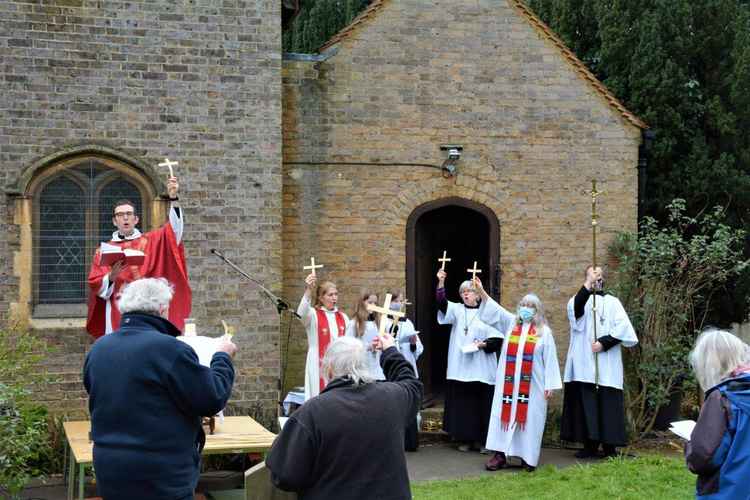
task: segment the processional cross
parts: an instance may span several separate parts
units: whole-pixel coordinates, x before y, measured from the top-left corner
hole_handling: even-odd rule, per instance
[[[596,188],[596,180],[593,178],[591,191],[585,193],[591,196],[591,215],[592,237],[592,265],[595,272],[597,264],[596,242],[598,222],[597,205],[597,198],[604,193]],[[592,303],[593,325],[593,342],[598,342],[597,325],[596,285],[594,285]],[[594,353],[595,369],[595,385],[598,390],[599,373],[598,354],[597,352]]]
[[[381,314],[378,333],[379,337],[383,337],[385,335],[386,323],[388,316],[392,317],[395,322],[400,318],[405,316],[405,312],[391,310],[390,306],[392,298],[392,294],[386,294],[384,303],[382,307],[377,306],[373,304],[368,304],[367,309],[368,312],[376,312]]]
[[[303,270],[311,270],[312,275],[316,277],[316,269],[322,268],[325,266],[321,265],[317,265],[316,266],[314,257],[309,258],[311,262],[310,266],[303,266]]]

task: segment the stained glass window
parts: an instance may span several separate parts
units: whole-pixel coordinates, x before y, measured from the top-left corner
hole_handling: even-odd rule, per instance
[[[132,201],[141,219],[139,228],[143,228],[145,221],[141,211],[143,204],[141,192],[122,170],[112,168],[98,158],[86,158],[55,174],[46,182],[37,195],[38,209],[37,213],[35,269],[36,305],[54,305],[81,304],[86,302],[88,290],[87,277],[93,254],[101,241],[109,241],[115,228],[112,222],[112,205],[123,198]]]

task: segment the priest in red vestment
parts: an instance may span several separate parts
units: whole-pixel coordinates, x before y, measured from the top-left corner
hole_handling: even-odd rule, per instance
[[[145,255],[145,259],[141,265],[125,265],[121,260],[109,266],[101,264],[100,248],[96,252],[88,278],[89,292],[87,326],[88,332],[95,338],[110,333],[119,327],[120,313],[117,307],[117,300],[123,286],[137,279],[159,277],[165,278],[174,288],[174,296],[170,305],[169,320],[182,331],[184,327],[184,320],[191,312],[191,290],[189,284],[182,240],[183,226],[183,215],[177,202],[179,185],[176,177],[170,177],[167,183],[167,190],[171,203],[168,222],[158,229],[142,234],[136,227],[139,221],[133,202],[125,200],[119,201],[114,206],[113,224],[117,227],[109,244],[118,246],[124,249],[132,249],[142,251]]]

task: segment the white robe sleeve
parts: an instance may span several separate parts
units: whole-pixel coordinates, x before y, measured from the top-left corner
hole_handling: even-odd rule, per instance
[[[311,305],[310,301],[307,294],[303,294],[303,296],[298,307],[297,312],[301,319],[305,327],[308,328],[311,322],[314,315],[314,310]]]
[[[346,324],[345,335],[347,337],[357,338],[356,331],[356,321],[352,320]]]
[[[575,307],[574,305],[575,297],[572,297],[568,302],[567,309],[567,313],[570,325],[571,335],[582,333],[586,333],[586,319],[587,315],[585,313],[580,319],[576,319],[575,314]]]
[[[181,241],[183,233],[184,225],[183,215],[182,212],[182,208],[179,209],[179,215],[174,205],[171,204],[169,214],[169,222],[172,227],[173,231],[175,235],[177,244],[179,245]]]
[[[418,335],[416,337],[417,340],[416,345],[417,346],[416,350],[414,354],[415,356],[415,360],[419,358],[424,351],[424,347]]]
[[[453,302],[448,301],[448,305],[445,314],[440,310],[438,310],[437,320],[439,324],[444,325],[454,324],[456,321],[456,308],[460,305]]]
[[[613,296],[607,296],[609,302],[612,309],[612,326],[608,334],[621,341],[624,347],[632,347],[639,343],[634,329],[624,308],[619,300]]]
[[[542,348],[543,348],[543,355],[545,375],[544,380],[544,390],[557,390],[562,388],[562,383],[554,338],[552,335],[552,331],[547,327],[545,327],[545,336]]]
[[[482,301],[479,308],[479,319],[485,323],[502,332],[509,331],[516,321],[515,315],[511,313],[504,308],[490,297],[486,300]],[[504,336],[502,333],[500,337]]]

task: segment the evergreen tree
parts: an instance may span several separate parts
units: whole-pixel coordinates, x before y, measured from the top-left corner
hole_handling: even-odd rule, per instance
[[[283,34],[282,43],[284,52],[315,53],[327,41],[334,35],[349,24],[361,11],[369,5],[371,0],[309,0],[304,2],[298,15]]]
[[[529,5],[552,28],[627,107],[649,124],[656,135],[650,153],[645,200],[647,214],[664,221],[667,215],[665,208],[675,197],[687,200],[688,212],[695,215],[717,205],[727,207],[727,220],[735,227],[750,230],[750,120],[750,16],[748,0],[529,0]],[[730,286],[732,300],[724,301],[715,315],[716,323],[725,325],[731,320],[740,321],[746,316],[750,277],[747,273]],[[749,239],[745,254],[750,254]]]

